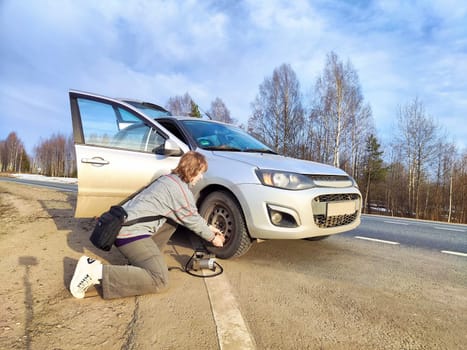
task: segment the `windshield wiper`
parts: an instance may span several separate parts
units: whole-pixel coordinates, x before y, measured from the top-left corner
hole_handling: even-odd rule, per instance
[[[242,150],[245,152],[258,153],[264,153],[273,154],[277,154],[277,153],[269,149],[246,149]]]
[[[242,152],[243,150],[239,148],[228,146],[205,146],[207,147],[202,147],[202,149],[216,151],[227,151]]]

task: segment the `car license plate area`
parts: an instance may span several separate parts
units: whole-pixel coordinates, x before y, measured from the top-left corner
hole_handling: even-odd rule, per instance
[[[328,217],[333,216],[346,215],[353,214],[356,210],[356,205],[355,201],[344,201],[342,202],[328,202],[326,208],[326,216]]]

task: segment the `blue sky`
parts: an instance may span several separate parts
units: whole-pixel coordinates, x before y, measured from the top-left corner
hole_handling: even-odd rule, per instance
[[[265,77],[270,77],[274,69],[285,63],[289,63],[296,73],[305,97],[310,94],[316,78],[323,72],[327,52],[334,51],[343,62],[350,60],[358,74],[365,101],[371,105],[379,139],[385,143],[393,137],[399,107],[418,97],[424,105],[426,113],[443,126],[448,136],[446,141],[454,142],[461,150],[467,146],[467,2],[459,0],[419,1],[335,1],[265,0],[229,1],[85,0],[0,0],[0,140],[6,138],[9,132],[16,131],[30,153],[41,139],[46,139],[54,133],[72,134],[67,90],[76,89],[116,97],[127,97],[144,99],[164,105],[170,97],[188,92],[202,109],[209,109],[212,101],[218,96],[223,100],[234,118],[245,124],[251,113],[251,105]]]

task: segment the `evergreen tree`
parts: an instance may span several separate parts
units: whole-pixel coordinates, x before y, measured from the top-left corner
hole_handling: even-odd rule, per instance
[[[367,209],[367,212],[369,212],[370,202],[370,194],[371,184],[382,180],[385,178],[387,170],[383,165],[383,158],[382,160],[383,151],[380,150],[380,145],[374,135],[370,134],[366,140],[366,146],[364,159],[365,174],[364,178],[365,182],[365,191],[363,207]]]
[[[198,118],[202,118],[202,116],[199,110],[199,108],[197,104],[191,100],[191,109],[190,116],[193,117]]]

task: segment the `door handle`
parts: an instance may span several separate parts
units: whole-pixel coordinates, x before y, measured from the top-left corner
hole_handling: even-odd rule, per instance
[[[83,163],[88,163],[98,165],[106,165],[110,162],[100,157],[94,157],[92,158],[82,158],[81,161]]]

